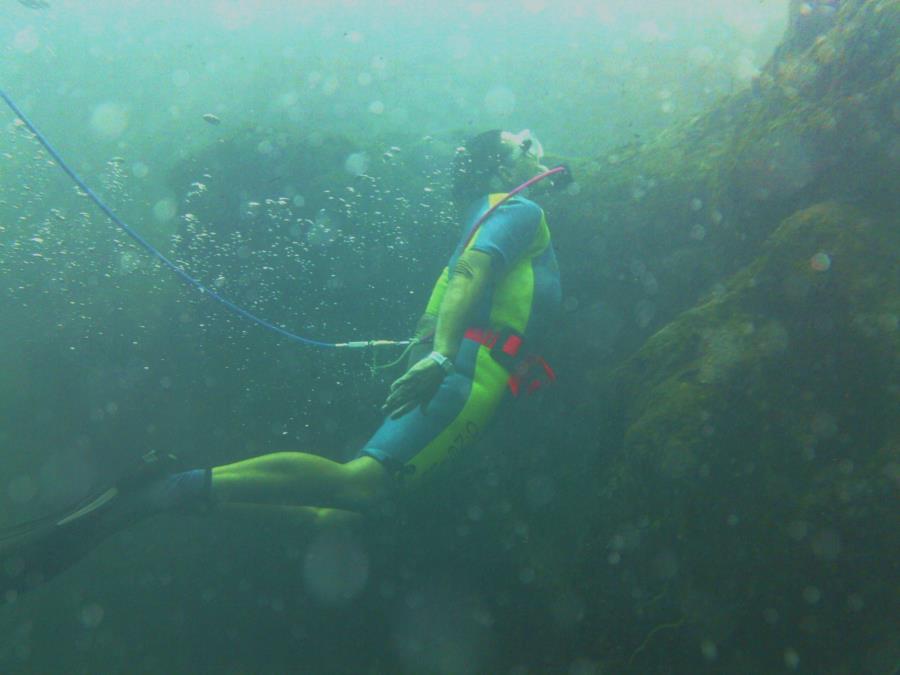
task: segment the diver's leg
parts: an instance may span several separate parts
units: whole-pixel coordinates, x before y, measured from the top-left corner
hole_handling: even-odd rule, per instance
[[[364,456],[343,464],[315,455],[298,452],[277,452],[217,467],[212,470],[211,499],[214,505],[238,503],[329,507],[358,511],[365,510],[386,496],[392,483],[390,475],[381,463],[371,457]]]
[[[266,505],[239,503],[222,504],[216,511],[228,516],[230,521],[246,518],[249,522],[258,523],[262,521],[269,524],[313,532],[342,527],[355,527],[364,522],[365,516],[357,512],[339,509],[297,506]]]
[[[171,475],[144,485],[122,484],[109,489],[88,503],[59,518],[42,521],[39,526],[23,528],[13,536],[0,535],[0,597],[33,589],[64,571],[110,535],[152,515],[174,509],[190,512],[209,501],[209,483],[202,480],[208,469]],[[336,528],[358,528],[363,516],[346,510],[297,506],[307,499],[364,510],[385,492],[389,481],[387,472],[374,459],[356,460],[345,466],[303,453],[278,453],[213,470],[222,477],[214,482],[214,500],[225,515],[254,514],[282,519],[310,534]],[[283,469],[288,476],[275,476]]]

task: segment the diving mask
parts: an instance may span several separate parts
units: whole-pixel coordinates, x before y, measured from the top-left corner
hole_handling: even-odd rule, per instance
[[[516,134],[506,131],[501,132],[501,140],[506,143],[512,144],[514,147],[509,159],[510,162],[514,163],[524,156],[527,156],[540,164],[544,154],[543,148],[540,142],[537,138],[529,129],[525,129]]]

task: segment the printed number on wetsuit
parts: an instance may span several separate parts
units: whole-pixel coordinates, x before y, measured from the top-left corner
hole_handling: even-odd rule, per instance
[[[458,434],[456,436],[448,449],[448,454],[453,454],[457,452],[467,445],[474,441],[478,433],[478,425],[472,421],[467,422],[464,430]]]

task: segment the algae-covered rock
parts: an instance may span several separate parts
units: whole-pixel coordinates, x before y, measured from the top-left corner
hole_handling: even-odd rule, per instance
[[[767,241],[759,258],[729,280],[721,290],[655,334],[619,371],[625,432],[621,447],[604,470],[606,486],[596,508],[595,535],[613,551],[605,574],[596,575],[597,548],[583,550],[585,582],[594,597],[608,596],[654,623],[681,622],[634,656],[635,673],[670,662],[672,645],[715,653],[723,672],[762,672],[795,655],[813,672],[879,672],[867,666],[868,650],[896,651],[896,623],[889,610],[899,602],[895,580],[898,539],[897,493],[900,488],[899,366],[900,268],[896,263],[900,236],[892,219],[829,201],[803,210],[782,223]]]
[[[848,0],[838,3],[810,39],[796,37],[794,30],[750,87],[720,101],[707,112],[679,124],[644,143],[629,145],[588,161],[573,162],[580,190],[577,195],[548,203],[552,223],[563,223],[555,231],[570,296],[568,304],[575,325],[593,325],[583,315],[600,314],[615,317],[621,328],[605,338],[599,355],[614,360],[628,355],[651,334],[757,255],[759,248],[779,222],[801,208],[830,199],[900,208],[900,70],[900,4],[895,0]],[[579,349],[584,331],[573,332],[571,349]]]

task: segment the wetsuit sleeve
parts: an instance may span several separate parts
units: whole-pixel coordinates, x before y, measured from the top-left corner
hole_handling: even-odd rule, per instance
[[[494,270],[502,274],[522,257],[532,244],[540,226],[542,213],[540,208],[532,202],[514,198],[499,207],[480,227],[471,249],[485,252],[491,256]]]
[[[434,315],[438,314],[449,280],[449,268],[445,267],[434,286],[425,310],[425,314]]]

